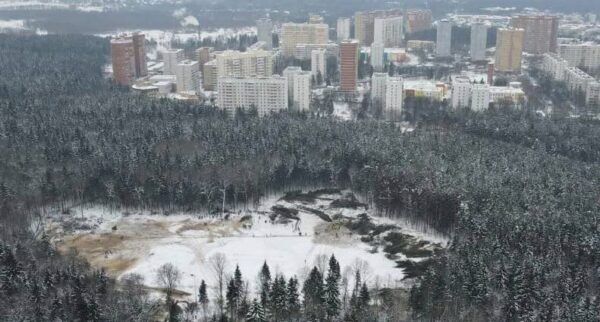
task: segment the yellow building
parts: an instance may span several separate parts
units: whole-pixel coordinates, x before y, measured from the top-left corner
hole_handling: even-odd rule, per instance
[[[522,29],[506,28],[508,29],[500,28],[497,32],[495,67],[497,71],[504,72],[520,72],[521,68],[524,34],[524,30]]]
[[[284,56],[293,56],[297,45],[300,44],[328,44],[328,25],[321,23],[316,24],[304,23],[285,23],[282,25],[281,38],[281,47]]]

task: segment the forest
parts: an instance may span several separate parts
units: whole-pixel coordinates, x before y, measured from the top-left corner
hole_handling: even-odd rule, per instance
[[[382,215],[410,217],[452,237],[450,249],[436,256],[410,292],[410,321],[597,321],[599,317],[600,247],[599,232],[600,173],[597,120],[544,117],[525,110],[491,109],[485,112],[450,111],[439,105],[411,102],[416,130],[404,133],[396,124],[370,119],[346,122],[316,113],[282,113],[260,118],[250,111],[239,111],[233,116],[200,104],[137,96],[103,78],[101,70],[107,61],[108,41],[100,38],[70,35],[28,36],[0,35],[0,188],[0,320],[105,321],[148,321],[168,310],[172,319],[182,318],[175,301],[155,301],[149,297],[135,276],[118,283],[72,254],[59,254],[40,230],[31,228],[49,206],[67,209],[73,204],[96,204],[124,208],[219,212],[259,201],[267,192],[306,185],[350,188],[365,197]],[[315,269],[305,282],[275,276],[267,282],[264,298],[247,298],[248,321],[385,321],[388,308],[401,305],[384,293],[357,284],[350,307],[328,312],[331,303],[341,298],[330,293],[337,277],[335,262],[326,269]],[[275,289],[300,302],[293,314],[278,312],[268,299]],[[214,320],[239,321],[240,296],[221,300],[224,310]],[[237,296],[240,284],[233,279],[230,293]]]

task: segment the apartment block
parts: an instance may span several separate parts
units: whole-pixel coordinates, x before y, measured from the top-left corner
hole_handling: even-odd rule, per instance
[[[595,79],[580,69],[576,67],[570,67],[565,70],[565,77],[564,79],[570,92],[581,92],[586,93],[589,83],[595,82]]]
[[[135,79],[136,73],[135,75],[136,68],[133,42],[131,39],[121,38],[111,39],[111,58],[113,73],[113,79],[120,85],[128,86],[132,84]]]
[[[569,66],[568,62],[557,54],[555,53],[547,53],[544,54],[541,68],[546,72],[554,79],[560,81],[564,80],[566,70]]]
[[[388,112],[394,112],[399,116],[402,109],[403,103],[403,78],[399,76],[393,77],[388,77],[386,84],[386,94],[385,99],[384,110]]]
[[[418,9],[410,9],[406,11],[404,16],[405,26],[405,33],[411,33],[424,30],[430,29],[432,24],[432,13],[430,10]]]
[[[293,106],[295,110],[300,111],[308,111],[310,107],[311,93],[310,87],[311,81],[311,73],[302,71],[293,75]]]
[[[440,20],[437,25],[436,44],[436,57],[451,57],[452,28],[452,23],[448,20]]]
[[[396,16],[394,17],[375,18],[374,23],[374,38],[373,43],[381,43],[388,47],[401,47],[404,35],[403,26],[403,16]]]
[[[481,22],[476,22],[471,25],[470,53],[471,59],[473,61],[482,61],[486,59],[487,37],[487,32],[488,28],[486,24]]]
[[[284,110],[288,108],[287,88],[287,82],[286,78],[279,76],[272,76],[270,77],[230,77],[220,78],[218,82],[218,94],[217,105],[222,108],[232,113],[238,108],[247,109],[251,107],[256,107],[260,116],[263,116],[273,112]]]
[[[510,24],[512,28],[524,29],[524,51],[533,54],[543,54],[547,52],[557,52],[557,39],[558,33],[559,17],[546,15],[519,15],[511,18]]]
[[[471,90],[471,109],[475,111],[480,111],[484,110],[488,108],[490,103],[490,86],[486,84],[473,84]]]
[[[337,29],[336,27],[337,39],[338,41],[350,39],[351,35],[351,18],[341,17],[337,19]]]
[[[148,74],[145,46],[145,35],[141,33],[136,32],[131,35],[127,37],[132,40],[133,48],[134,61],[135,69],[135,73],[136,77],[140,77],[147,76]]]
[[[270,18],[262,18],[256,21],[257,29],[257,41],[265,43],[266,49],[271,50],[273,46],[273,24]]]
[[[200,90],[200,71],[198,61],[184,60],[177,65],[176,72],[176,78],[177,92],[195,93]]]
[[[218,77],[217,61],[214,59],[206,63],[205,63],[202,69],[202,80],[203,88],[208,91],[214,91],[217,89]]]
[[[340,42],[340,90],[345,91],[355,91],[357,86],[358,78],[359,42],[355,40],[348,40]]]
[[[180,62],[184,60],[184,51],[181,49],[166,49],[161,52],[164,64],[163,69],[163,74],[168,75],[175,75],[177,70],[177,66]]]
[[[564,44],[559,46],[558,52],[560,56],[568,62],[570,67],[581,67],[589,69],[596,69],[600,67],[600,45],[594,44]]]
[[[273,65],[271,52],[263,50],[249,50],[245,52],[228,50],[216,55],[218,77],[255,77],[260,76],[267,77],[272,75]]]
[[[296,49],[296,45],[301,44],[328,44],[328,25],[321,23],[316,24],[304,23],[285,23],[282,25],[281,38],[281,45],[283,56],[293,56]]]
[[[385,64],[385,49],[383,44],[381,43],[373,43],[371,46],[371,51],[370,56],[371,66],[372,66],[374,70],[379,72],[384,70]]]
[[[520,72],[521,68],[524,36],[524,29],[500,28],[497,32],[496,53],[495,58],[495,67],[497,71],[504,72]]]
[[[201,47],[195,50],[196,56],[196,58],[199,64],[199,65],[201,69],[204,65],[204,64],[214,59],[214,48],[210,47]]]
[[[386,86],[389,75],[386,73],[377,72],[373,74],[371,80],[371,99],[373,104],[377,103],[377,102],[381,104],[381,106],[385,106],[386,92]]]
[[[302,72],[302,71],[301,67],[297,66],[289,66],[283,70],[283,77],[286,78],[288,88],[287,89],[287,95],[290,102],[293,102],[293,98],[294,86],[295,75]]]
[[[455,76],[452,81],[452,99],[451,97],[452,108],[456,109],[460,108],[469,107],[471,98],[471,90],[472,86],[470,78],[463,76]]]
[[[322,49],[325,50],[326,56],[331,57],[331,56],[338,57],[339,55],[339,45],[330,41],[329,43],[319,44],[297,44],[295,50],[294,57],[301,60],[310,59],[313,50],[318,50]]]
[[[355,39],[357,39],[361,45],[366,46],[370,46],[374,41],[374,24],[376,18],[381,18],[402,16],[404,12],[400,9],[392,9],[388,10],[384,10],[364,11],[355,13]]]
[[[323,49],[316,49],[311,52],[311,75],[315,77],[316,79],[319,74],[320,74],[323,80],[326,74],[326,51]]]
[[[589,83],[586,92],[586,105],[591,106],[600,106],[600,82],[596,81],[594,81]]]

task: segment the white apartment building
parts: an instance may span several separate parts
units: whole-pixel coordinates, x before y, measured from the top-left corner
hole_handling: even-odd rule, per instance
[[[450,57],[451,55],[452,28],[452,25],[450,21],[445,19],[438,21],[437,25],[436,48],[436,57]]]
[[[312,24],[310,23],[285,23],[282,25],[281,36],[281,45],[283,56],[294,56],[296,45],[301,44],[328,44],[328,25],[321,23]]]
[[[184,51],[181,49],[166,49],[161,52],[163,59],[164,64],[163,69],[163,74],[168,75],[176,75],[177,66],[180,62],[184,60]]]
[[[525,94],[520,87],[512,86],[490,86],[489,91],[489,95],[490,103],[509,103],[515,106],[519,106],[525,99]]]
[[[267,77],[272,75],[273,65],[271,52],[263,50],[249,50],[245,52],[228,50],[216,55],[218,77],[255,77],[260,76]]]
[[[388,73],[381,73],[377,72],[373,74],[371,80],[371,99],[373,103],[378,102],[383,106],[385,106],[386,92],[386,86],[388,78]]]
[[[558,51],[559,55],[567,61],[571,67],[584,67],[590,69],[594,69],[600,67],[600,45],[594,44],[563,44],[559,46]]]
[[[570,92],[581,92],[585,93],[588,87],[588,83],[594,82],[595,80],[593,77],[584,72],[580,69],[576,67],[570,67],[565,70],[565,81]]]
[[[456,109],[470,106],[471,92],[472,85],[469,78],[465,76],[458,76],[453,79],[452,84],[452,108]]]
[[[382,43],[386,47],[397,47],[401,46],[404,35],[403,30],[403,16],[397,16],[395,17],[387,17],[375,18],[374,23],[374,39],[373,43]]]
[[[385,66],[385,61],[384,57],[385,53],[385,48],[383,44],[382,43],[374,42],[371,46],[371,51],[370,56],[371,64],[374,70],[377,71],[383,71]]]
[[[471,109],[475,111],[480,111],[485,110],[489,107],[490,101],[490,86],[486,84],[473,84],[471,91]]]
[[[229,77],[219,79],[218,86],[218,94],[217,105],[221,108],[233,113],[237,107],[247,109],[251,107],[256,107],[260,116],[279,111],[284,110],[288,108],[287,88],[287,82],[286,78],[279,76],[273,76],[269,77]]]
[[[326,72],[326,51],[323,49],[316,49],[311,52],[311,73],[315,78],[316,79],[318,74],[320,73],[323,80],[325,78]]]
[[[398,116],[401,111],[403,104],[403,78],[399,76],[393,77],[388,77],[386,84],[386,90],[385,101],[384,108],[385,106],[385,111],[397,113]]]
[[[195,93],[200,90],[200,73],[199,64],[197,61],[185,60],[177,64],[176,71],[176,80],[177,92],[182,93],[184,92],[189,93],[193,92]]]
[[[295,75],[302,72],[302,71],[301,67],[297,66],[289,66],[283,70],[283,77],[286,78],[288,89],[287,87],[287,92],[288,98],[290,102],[293,102],[293,98],[294,86]]]
[[[337,30],[336,28],[337,35],[337,39],[338,41],[350,39],[351,35],[351,19],[346,17],[341,17],[337,19]]]
[[[487,24],[480,22],[476,22],[471,25],[471,32],[470,53],[472,61],[482,61],[486,59],[487,37]]]
[[[543,57],[542,65],[542,69],[550,75],[554,79],[560,81],[564,80],[566,70],[569,66],[568,62],[557,54],[555,53],[545,53]]]
[[[311,82],[311,73],[306,71],[302,71],[294,74],[293,79],[293,106],[295,110],[300,111],[308,111],[310,108],[311,92],[310,88]]]
[[[272,36],[273,28],[273,24],[270,18],[262,18],[257,21],[257,38],[258,42],[263,42],[267,50],[271,50],[273,46]]]

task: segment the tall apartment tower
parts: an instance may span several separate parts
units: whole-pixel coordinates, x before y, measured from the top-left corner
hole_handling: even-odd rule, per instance
[[[218,78],[218,74],[216,58],[204,64],[202,68],[202,80],[203,88],[208,91],[213,91],[217,89]]]
[[[476,22],[471,25],[471,34],[470,53],[472,61],[482,61],[486,59],[487,37],[487,27],[485,23],[480,22]]]
[[[409,9],[405,14],[404,18],[405,24],[405,29],[406,33],[411,33],[424,30],[431,28],[432,18],[432,14],[431,10],[417,9]]]
[[[326,50],[324,49],[316,49],[311,51],[311,75],[315,77],[315,79],[320,72],[321,77],[324,78],[326,74]]]
[[[391,9],[387,10],[364,11],[355,13],[355,38],[359,41],[361,45],[366,46],[370,46],[374,41],[374,25],[376,17],[377,18],[396,17],[404,15],[402,9]]]
[[[176,73],[177,66],[180,62],[184,60],[184,51],[181,49],[169,49],[162,51],[163,60],[164,64],[163,70],[163,74],[168,75],[175,75]]]
[[[523,49],[524,33],[524,29],[519,29],[507,28],[509,29],[500,28],[497,32],[496,52],[495,61],[495,67],[497,71],[504,72],[520,72],[521,68],[522,55]]]
[[[400,115],[402,109],[403,103],[403,78],[400,76],[393,77],[388,77],[386,84],[386,95],[384,107],[386,112],[392,112],[396,114],[396,115]]]
[[[289,66],[284,69],[282,75],[283,73],[283,77],[286,79],[287,85],[287,92],[288,100],[293,103],[293,97],[294,85],[295,75],[302,72],[302,71],[301,67],[297,66]]]
[[[316,24],[304,23],[285,23],[282,25],[281,38],[281,45],[283,56],[293,56],[297,45],[300,44],[320,44],[324,45],[328,43],[328,34],[329,32],[327,24],[320,23]]]
[[[450,57],[451,55],[452,28],[452,23],[448,20],[440,20],[437,25],[436,52],[436,57]]]
[[[376,43],[378,42],[371,44],[371,52],[370,56],[371,64],[374,70],[379,72],[384,70],[385,65],[384,52],[384,45],[381,43]]]
[[[512,18],[510,23],[511,27],[525,30],[524,31],[524,51],[533,54],[543,54],[547,52],[557,52],[557,39],[558,33],[559,17],[555,16],[541,15],[519,15]]]
[[[136,77],[140,77],[147,76],[148,72],[146,59],[145,42],[145,35],[138,32],[136,32],[131,35],[131,39],[133,44],[133,48],[135,69],[135,73]]]
[[[383,43],[387,47],[399,47],[402,43],[404,35],[403,26],[403,16],[395,16],[397,17],[375,18],[374,23],[374,39],[373,43]]]
[[[341,17],[337,19],[337,30],[336,28],[337,36],[337,40],[340,41],[350,39],[351,33],[351,18]]]
[[[206,63],[213,59],[213,54],[214,48],[212,47],[201,47],[197,49],[196,50],[196,57],[199,64],[199,66],[201,69],[204,65]]]
[[[469,78],[465,76],[458,76],[453,79],[452,84],[452,96],[451,98],[452,108],[456,109],[470,106],[471,94],[471,90],[472,86]]]
[[[357,40],[348,40],[340,42],[340,89],[343,91],[355,91],[356,89],[358,78],[359,43]]]
[[[176,72],[176,78],[177,92],[198,92],[200,88],[200,71],[198,61],[184,60],[177,65]]]
[[[271,50],[273,46],[272,36],[273,28],[273,24],[270,18],[262,18],[258,20],[257,19],[256,25],[257,23],[257,35],[258,41],[263,42],[266,44],[266,49]]]
[[[310,89],[311,77],[311,73],[306,71],[302,71],[294,74],[293,91],[293,105],[297,111],[308,111],[310,106],[311,93]]]
[[[386,90],[386,86],[388,78],[388,73],[375,72],[372,76],[371,81],[371,99],[373,103],[380,103],[382,107],[385,106]]]
[[[135,62],[134,47],[132,39],[120,38],[111,39],[111,56],[113,72],[113,79],[120,85],[128,86],[132,84],[135,79],[135,73],[136,75],[135,66],[136,66]]]
[[[490,103],[490,91],[489,86],[491,85],[485,84],[473,84],[471,90],[471,109],[476,111],[480,111],[484,110],[488,108]]]

